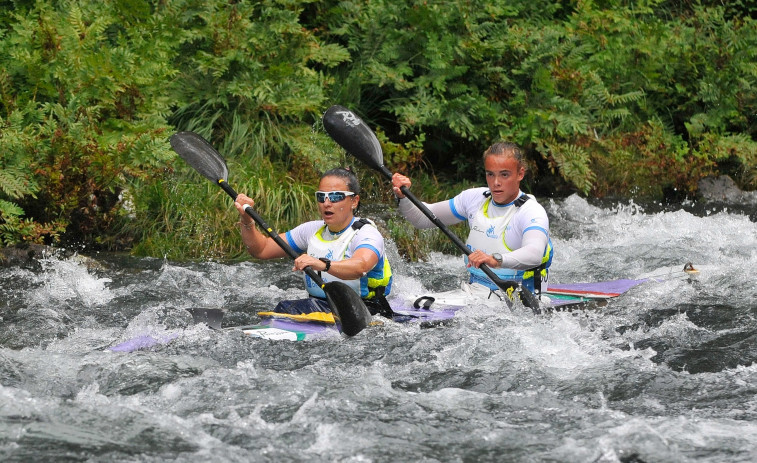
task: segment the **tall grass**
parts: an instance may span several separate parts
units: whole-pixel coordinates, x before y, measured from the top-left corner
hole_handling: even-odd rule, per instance
[[[137,211],[136,218],[123,217],[123,233],[133,235],[136,243],[131,252],[139,256],[158,256],[178,260],[210,259],[233,260],[247,257],[237,226],[239,216],[228,195],[215,185],[184,165],[176,171],[149,185],[133,185],[131,194]],[[239,192],[243,192],[256,200],[255,210],[277,231],[285,231],[300,223],[314,218],[316,208],[313,196],[317,185],[297,183],[282,169],[277,169],[270,164],[259,164],[257,171],[250,167],[243,169],[234,163],[228,183]]]
[[[132,183],[127,194],[134,204],[132,216],[121,216],[121,238],[128,237],[134,241],[133,254],[140,256],[157,256],[175,260],[200,259],[236,260],[250,258],[244,249],[236,223],[240,219],[227,194],[177,158],[174,170],[167,168],[161,177]],[[418,230],[393,212],[396,204],[389,182],[338,149],[329,149],[329,144],[321,140],[324,163],[311,164],[300,158],[301,167],[293,171],[281,163],[273,163],[266,158],[235,156],[227,161],[229,170],[229,183],[237,192],[246,194],[256,201],[255,210],[278,232],[284,232],[299,224],[319,217],[314,195],[321,172],[337,165],[352,164],[361,180],[363,209],[367,206],[373,211],[392,211],[386,214],[386,238],[394,240],[401,255],[412,260],[425,259],[432,250],[455,254],[460,252],[448,238],[437,229]],[[425,173],[414,176],[412,190],[419,199],[430,203],[446,199],[472,185],[468,182],[460,183],[451,188],[443,186],[433,174]],[[467,236],[466,224],[461,224],[450,228],[463,239]],[[233,147],[235,143],[230,139],[223,145]]]

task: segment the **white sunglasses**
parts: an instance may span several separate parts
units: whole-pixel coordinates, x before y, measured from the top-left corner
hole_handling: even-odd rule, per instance
[[[331,203],[337,203],[343,201],[346,197],[355,195],[355,193],[350,191],[333,191],[329,192],[317,191],[315,192],[316,200],[320,203],[324,203],[327,197]]]

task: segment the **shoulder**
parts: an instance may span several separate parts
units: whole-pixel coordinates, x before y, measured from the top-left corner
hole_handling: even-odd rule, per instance
[[[470,207],[476,208],[485,202],[488,197],[484,195],[489,189],[485,187],[479,187],[468,189],[463,191],[453,198],[456,207],[465,210],[469,210]]]
[[[464,190],[455,197],[468,201],[477,201],[481,202],[485,201],[487,197],[483,194],[488,191],[488,187],[477,187]]]
[[[539,203],[533,195],[527,195],[531,198],[525,202],[521,207],[521,211],[522,210],[526,212],[538,214],[542,214],[546,216],[546,211],[543,206]]]
[[[384,239],[380,231],[376,227],[374,224],[369,223],[362,226],[357,232],[351,243],[351,247],[355,250],[362,248],[367,248],[372,250],[380,258],[384,255]]]
[[[529,200],[524,203],[520,208],[514,219],[516,221],[524,228],[536,227],[542,229],[546,232],[549,228],[549,220],[546,211],[542,205],[532,196]]]
[[[357,238],[369,237],[375,239],[379,239],[383,241],[383,237],[381,233],[378,229],[376,225],[372,221],[365,224],[359,228],[356,234]],[[357,220],[361,220],[359,217]]]
[[[288,232],[293,235],[305,236],[310,235],[314,235],[317,230],[323,226],[325,222],[321,220],[312,221],[306,222],[297,226]]]

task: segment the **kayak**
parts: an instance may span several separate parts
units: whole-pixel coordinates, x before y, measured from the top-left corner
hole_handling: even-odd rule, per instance
[[[633,288],[647,282],[659,282],[679,278],[686,279],[692,281],[698,277],[699,271],[690,263],[686,263],[682,270],[672,269],[657,272],[653,275],[641,277],[634,279],[621,279],[606,281],[587,283],[555,284],[551,283],[545,294],[550,300],[550,306],[559,310],[560,307],[570,307],[587,303],[597,306],[605,306],[609,300],[619,297]]]
[[[457,311],[472,305],[503,305],[505,296],[498,290],[492,290],[482,285],[463,282],[459,289],[443,292],[406,298],[395,297],[389,301],[393,312],[391,321],[401,323],[419,323],[422,328],[438,326],[451,322]],[[699,272],[689,263],[684,266],[683,271],[673,269],[663,273],[635,279],[620,279],[585,283],[551,284],[540,297],[540,303],[546,311],[563,311],[605,306],[610,300],[621,296],[635,287],[650,281],[663,281],[674,278],[695,279]],[[262,321],[254,325],[223,328],[223,330],[236,330],[252,337],[270,340],[304,341],[340,335],[332,313],[316,312],[305,314],[293,314],[266,311],[258,313]],[[180,331],[158,336],[148,334],[135,337],[107,349],[114,352],[132,352],[169,343],[180,336]],[[204,323],[212,328],[220,330],[223,311],[218,309],[195,308],[190,310],[196,323]],[[382,324],[383,317],[374,317],[373,326]]]
[[[261,322],[255,325],[221,328],[223,313],[222,309],[192,308],[189,310],[193,317],[195,323],[204,323],[214,329],[226,331],[239,331],[252,337],[273,340],[304,341],[333,336],[341,336],[337,328],[332,313],[314,312],[307,314],[289,314],[266,311],[258,312]],[[464,305],[440,304],[431,309],[422,305],[427,299],[422,297],[417,305],[398,299],[391,300],[390,305],[393,311],[392,321],[402,323],[418,323],[424,328],[442,325],[451,321],[458,310],[462,309]],[[134,337],[106,349],[113,352],[131,352],[150,348],[170,343],[181,335],[179,331],[160,335],[145,334]],[[374,317],[373,325],[382,324],[381,317]]]
[[[262,321],[256,325],[237,328],[247,335],[265,339],[298,341],[315,339],[320,337],[338,335],[332,313],[317,312],[308,314],[299,314],[295,315],[275,312],[257,312]],[[419,303],[414,305],[400,299],[394,299],[389,301],[393,312],[391,321],[401,323],[418,323],[424,328],[442,325],[452,320],[456,312],[465,306],[462,304],[446,304],[431,308],[424,307]],[[379,317],[374,317],[375,321],[371,325],[378,325],[383,323]]]

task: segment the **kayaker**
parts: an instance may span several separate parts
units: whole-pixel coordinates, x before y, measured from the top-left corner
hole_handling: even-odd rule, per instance
[[[302,254],[294,260],[293,271],[301,271],[308,266],[319,273],[324,282],[342,281],[354,289],[366,303],[372,314],[390,315],[391,310],[386,299],[390,292],[392,283],[392,273],[385,251],[383,237],[372,221],[356,217],[360,203],[360,187],[356,175],[350,170],[343,168],[335,168],[324,173],[320,179],[318,190],[315,194],[321,219],[304,223],[280,235],[295,251]],[[243,208],[245,204],[254,205],[254,200],[243,194],[239,194],[234,204],[240,215],[240,227],[242,240],[248,251],[253,257],[265,260],[286,257],[285,253],[274,240],[257,229],[253,221]],[[298,300],[280,302],[273,312],[301,314],[330,311],[323,290],[303,273],[309,298]]]
[[[549,234],[549,221],[545,210],[531,195],[527,195],[519,189],[526,172],[521,149],[515,143],[499,142],[490,146],[482,155],[486,175],[487,187],[467,189],[451,199],[426,205],[445,226],[467,221],[470,229],[466,244],[472,252],[465,260],[470,277],[468,282],[482,284],[493,290],[498,288],[478,266],[486,263],[502,280],[520,280],[526,288],[538,295],[542,291],[546,290],[553,251]],[[401,193],[400,186],[411,187],[411,179],[395,172],[392,179],[394,192],[399,200],[399,212],[417,228],[431,228],[436,226]]]

